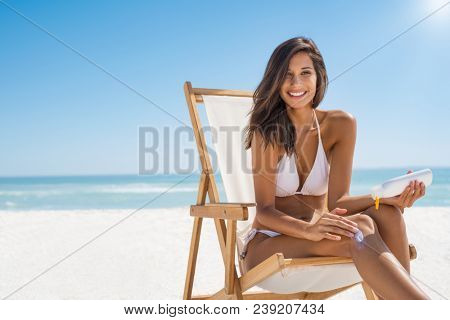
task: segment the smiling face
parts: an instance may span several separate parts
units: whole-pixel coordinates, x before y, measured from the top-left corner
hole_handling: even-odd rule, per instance
[[[316,88],[317,76],[311,59],[306,52],[299,52],[290,59],[287,73],[280,89],[280,95],[286,105],[296,109],[304,107],[308,105],[312,106],[312,101],[316,92]]]

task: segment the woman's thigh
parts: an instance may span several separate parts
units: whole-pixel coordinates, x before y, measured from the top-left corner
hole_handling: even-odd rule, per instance
[[[248,244],[248,251],[244,261],[247,271],[271,256],[276,253],[283,253],[285,258],[301,258],[327,256],[351,257],[350,243],[353,239],[343,236],[337,241],[335,240],[323,239],[319,241],[314,241],[292,237],[287,235],[281,235],[272,238],[262,233],[257,233],[254,239]],[[355,222],[360,226],[368,223],[371,218],[367,216],[361,217],[361,213],[346,217]]]

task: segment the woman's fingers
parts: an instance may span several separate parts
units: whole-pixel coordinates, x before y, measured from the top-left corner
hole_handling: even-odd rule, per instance
[[[347,211],[347,209],[341,208],[337,208],[333,209],[330,213],[331,214],[345,214]]]
[[[423,197],[425,194],[425,187],[424,183],[421,183],[421,196]]]
[[[328,213],[323,216],[325,218],[336,220],[342,221],[346,223],[354,226],[357,227],[357,223],[347,218],[330,213]]]
[[[420,182],[416,180],[412,181],[399,197],[398,201],[400,206],[407,207],[411,207],[416,200],[424,196],[425,192],[425,185],[421,182]]]
[[[340,238],[342,237],[328,233],[325,233],[324,236],[324,238],[331,240],[337,241],[342,239]]]
[[[357,227],[340,220],[330,219],[324,219],[324,223],[327,225],[331,226],[335,226],[350,232],[355,233],[359,230],[358,229]]]
[[[422,197],[422,183],[418,181],[417,180],[416,185],[417,187],[415,191],[415,200],[416,200],[421,197]]]
[[[318,231],[322,233],[327,232],[331,232],[335,234],[348,236],[349,237],[353,237],[355,233],[355,232],[349,230],[344,227],[337,226],[333,224],[336,220],[332,221],[328,220],[323,222],[325,224],[320,224],[318,227]]]
[[[413,196],[409,203],[409,206],[412,206],[415,201],[420,198],[424,195],[424,184],[418,181],[415,181],[415,185],[414,192]]]
[[[403,207],[407,205],[404,204],[406,203],[406,199],[410,191],[410,187],[408,187],[410,186],[406,187],[402,194],[400,196],[398,202],[399,200],[399,205]]]
[[[327,226],[323,226],[323,231],[334,234],[346,236],[350,238],[352,238],[354,237],[354,233],[349,231],[347,231],[341,228],[329,225]]]
[[[346,223],[354,226],[357,227],[358,225],[357,223],[347,218],[338,216],[338,220],[342,221]]]
[[[399,198],[399,202],[400,201],[403,203],[409,193],[410,189],[409,185],[408,187],[406,187],[404,191],[402,193]]]
[[[405,203],[407,207],[411,207],[414,201],[414,192],[415,194],[416,186],[415,181],[413,181],[411,187],[410,185],[410,190],[405,200]]]

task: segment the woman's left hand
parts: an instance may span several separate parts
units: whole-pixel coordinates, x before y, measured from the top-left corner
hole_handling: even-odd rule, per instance
[[[381,198],[380,201],[381,204],[387,204],[395,206],[399,208],[403,213],[405,207],[411,207],[415,201],[425,195],[425,185],[421,182],[415,180],[410,182],[410,183],[404,190],[400,195],[392,197],[386,198]],[[414,172],[410,170],[406,173],[411,173]]]

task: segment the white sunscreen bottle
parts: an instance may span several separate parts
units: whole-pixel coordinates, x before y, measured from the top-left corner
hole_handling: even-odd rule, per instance
[[[417,180],[424,183],[425,187],[428,187],[432,182],[432,173],[431,169],[424,169],[419,171],[414,172],[390,179],[386,181],[382,184],[376,186],[372,188],[371,196],[375,201],[375,206],[377,210],[379,206],[379,198],[393,197],[401,194],[411,181]]]

